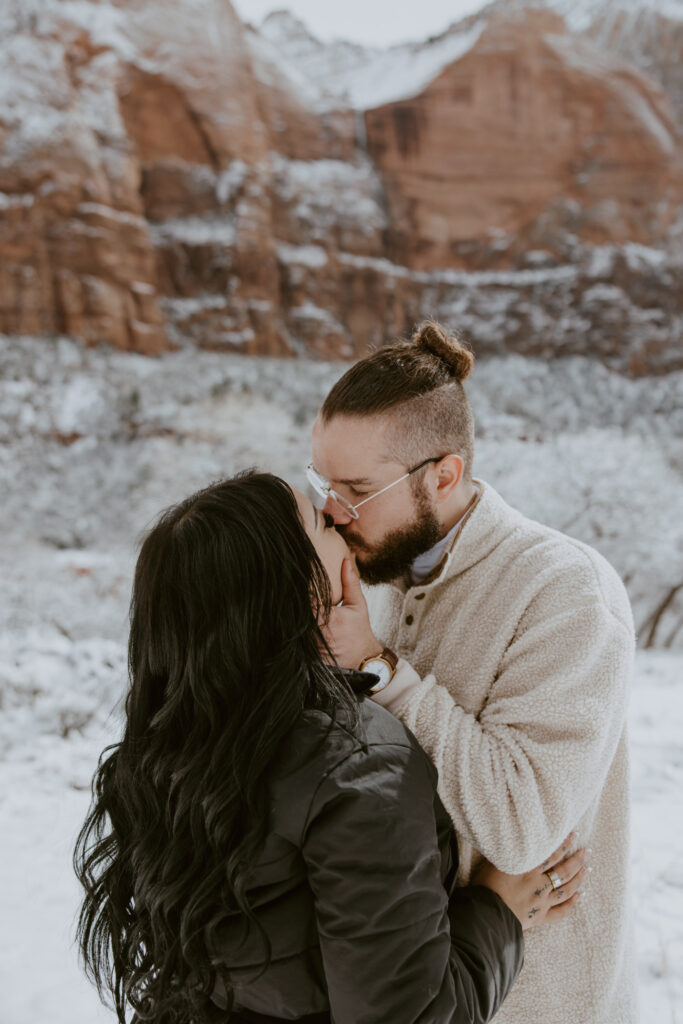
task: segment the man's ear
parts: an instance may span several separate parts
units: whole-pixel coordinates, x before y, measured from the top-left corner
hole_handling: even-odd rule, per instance
[[[464,461],[458,454],[449,454],[436,464],[436,486],[435,497],[436,501],[442,501],[448,498],[453,492],[463,478],[464,468]]]

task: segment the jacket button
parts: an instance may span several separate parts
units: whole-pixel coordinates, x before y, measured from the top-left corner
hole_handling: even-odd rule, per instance
[[[406,624],[410,625],[414,622],[414,617],[410,614],[406,617]]]

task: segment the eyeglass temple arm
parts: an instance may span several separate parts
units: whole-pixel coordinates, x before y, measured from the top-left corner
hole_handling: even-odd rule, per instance
[[[356,510],[369,501],[385,492],[428,464],[438,462],[444,457],[442,456],[428,458],[407,472],[399,478],[355,505],[348,502],[346,503],[350,509]],[[311,463],[307,468],[307,476],[309,469],[322,484],[318,492],[321,497],[333,497],[336,493],[327,481],[323,482],[324,478],[320,475]],[[309,481],[313,482],[310,476]]]
[[[350,507],[356,510],[367,502],[380,495],[422,468],[429,463],[441,461],[439,460],[443,457],[432,457],[432,458],[425,460],[417,466],[410,470],[402,476],[357,504]]]

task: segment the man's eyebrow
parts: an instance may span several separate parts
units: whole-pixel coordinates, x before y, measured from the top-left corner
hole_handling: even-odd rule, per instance
[[[370,485],[372,481],[370,478],[362,477],[364,478],[336,478],[333,482],[352,486],[357,484],[366,485]],[[314,464],[312,464],[314,470],[319,473]]]

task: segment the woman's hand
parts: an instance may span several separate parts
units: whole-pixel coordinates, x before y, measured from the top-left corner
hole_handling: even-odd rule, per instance
[[[580,898],[582,884],[586,882],[590,869],[586,863],[588,850],[583,849],[570,853],[576,837],[572,832],[563,843],[542,865],[525,874],[513,875],[503,873],[486,860],[479,864],[469,884],[486,886],[498,894],[519,919],[524,930],[535,927],[544,922],[556,921],[566,916]]]

